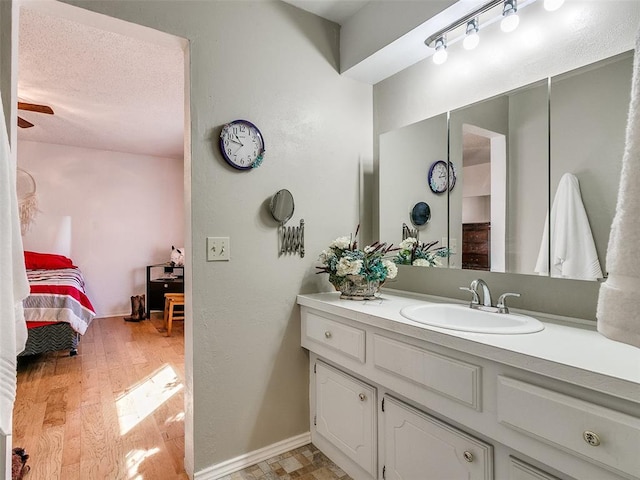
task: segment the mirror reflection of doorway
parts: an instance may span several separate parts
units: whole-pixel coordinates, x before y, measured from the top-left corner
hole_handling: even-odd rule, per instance
[[[462,242],[462,269],[505,271],[506,165],[506,136],[473,125],[463,124],[463,189],[462,212],[463,235]]]

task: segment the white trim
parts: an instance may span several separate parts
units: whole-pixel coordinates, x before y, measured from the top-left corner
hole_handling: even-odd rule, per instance
[[[311,443],[311,436],[310,431],[296,436],[292,437],[252,452],[247,453],[206,468],[194,474],[194,480],[215,480],[227,475],[229,475],[249,466],[259,463],[273,457],[287,452],[291,450]]]
[[[7,479],[12,478],[12,435],[10,434],[5,435],[4,433],[0,431],[0,475],[5,475],[1,478]]]

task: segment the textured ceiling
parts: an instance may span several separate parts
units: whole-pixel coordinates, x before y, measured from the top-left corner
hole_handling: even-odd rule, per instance
[[[36,125],[30,129],[18,129],[18,139],[173,158],[183,158],[184,102],[184,59],[182,49],[162,46],[22,7],[20,14],[18,96],[20,101],[49,105],[56,115],[50,115],[19,110],[18,115]]]

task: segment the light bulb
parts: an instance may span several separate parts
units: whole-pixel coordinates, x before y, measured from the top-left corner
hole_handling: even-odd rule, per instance
[[[442,46],[441,45],[436,51],[433,56],[433,62],[437,65],[443,64],[447,60],[448,54],[446,50],[446,47]]]
[[[507,13],[504,17],[501,22],[501,30],[506,33],[512,32],[518,27],[519,23],[519,17],[515,11],[511,10],[512,13]]]
[[[545,10],[550,11],[554,11],[558,9],[563,5],[564,1],[565,0],[544,0],[544,6]]]
[[[446,50],[446,44],[444,38],[445,37],[441,37],[436,40],[435,47],[436,50],[433,56],[433,62],[437,65],[443,64],[447,60],[448,54]]]
[[[517,27],[519,23],[519,18],[517,14],[517,0],[505,0],[503,11],[503,18],[501,22],[501,27],[502,31],[507,33],[514,31]]]
[[[467,35],[466,35],[463,41],[463,47],[467,50],[471,50],[475,49],[478,45],[480,40],[480,38],[477,32],[473,32]]]
[[[476,18],[471,20],[467,24],[466,31],[466,35],[463,41],[463,45],[466,50],[471,50],[475,49],[478,45],[480,40],[478,32],[478,19]]]

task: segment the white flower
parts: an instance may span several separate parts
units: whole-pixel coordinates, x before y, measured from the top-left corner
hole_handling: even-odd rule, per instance
[[[333,252],[329,251],[323,250],[319,256],[318,260],[322,263],[328,265],[331,258],[335,256]]]
[[[383,263],[387,270],[387,277],[385,278],[391,279],[395,278],[398,272],[398,269],[395,263],[389,260],[384,260]]]
[[[350,237],[344,236],[336,239],[328,246],[333,249],[335,249],[334,248],[343,250],[347,249],[350,245],[351,241]]]
[[[417,239],[412,237],[408,237],[399,244],[399,248],[402,250],[411,250],[416,243],[417,243]]]
[[[421,259],[415,259],[412,265],[415,266],[423,266],[427,267],[431,266],[431,263],[426,259],[419,258]]]
[[[362,260],[351,260],[348,258],[344,257],[339,260],[336,269],[336,274],[339,276],[354,275],[359,274],[362,268],[363,264]]]

